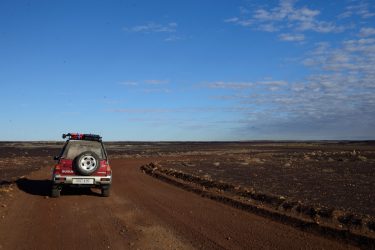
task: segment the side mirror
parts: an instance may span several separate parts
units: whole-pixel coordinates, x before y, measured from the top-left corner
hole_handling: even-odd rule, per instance
[[[53,160],[59,160],[61,158],[59,156],[55,156],[54,155]]]

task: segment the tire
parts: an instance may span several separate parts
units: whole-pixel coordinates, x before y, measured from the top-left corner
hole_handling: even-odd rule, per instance
[[[60,195],[61,189],[60,189],[57,187],[52,187],[51,192],[51,197],[56,198],[60,197]]]
[[[75,169],[79,174],[86,176],[88,176],[96,172],[100,165],[99,159],[98,155],[93,152],[89,151],[86,151],[77,156],[74,163]]]
[[[101,187],[101,196],[104,197],[109,197],[110,195],[110,187],[108,186],[105,186]]]

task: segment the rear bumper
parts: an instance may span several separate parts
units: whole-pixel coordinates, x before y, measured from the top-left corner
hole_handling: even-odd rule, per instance
[[[64,175],[54,175],[52,179],[52,182],[56,185],[62,185],[83,186],[88,186],[86,187],[93,186],[97,186],[110,185],[112,182],[112,177],[111,175],[105,176],[74,176],[68,175],[70,176]],[[75,180],[85,180],[87,183],[75,183]]]

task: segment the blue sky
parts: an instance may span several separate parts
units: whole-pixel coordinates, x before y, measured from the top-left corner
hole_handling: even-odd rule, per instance
[[[1,90],[0,109],[1,115],[0,140],[58,140],[63,132],[84,132],[99,133],[107,140],[244,140],[269,139],[375,139],[375,0],[306,1],[298,0],[258,1],[208,0],[204,1],[0,1],[0,82]]]

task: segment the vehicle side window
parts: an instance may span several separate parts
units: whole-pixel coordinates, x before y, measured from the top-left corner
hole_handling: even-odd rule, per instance
[[[66,148],[68,144],[68,142],[67,140],[64,144],[64,145],[58,156],[60,158],[62,158],[64,155],[65,150],[66,152]]]

